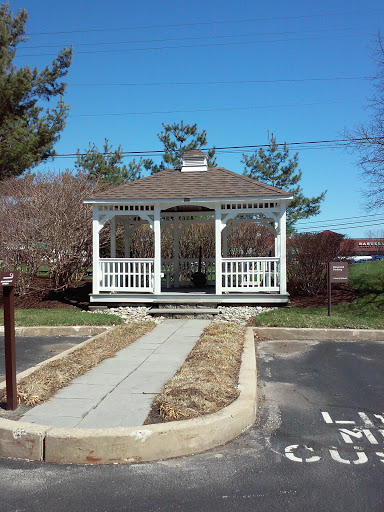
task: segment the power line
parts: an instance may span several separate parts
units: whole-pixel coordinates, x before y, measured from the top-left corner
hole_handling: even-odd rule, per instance
[[[370,29],[370,27],[336,27],[338,28],[315,29],[296,31],[265,32],[240,34],[203,36],[171,38],[149,39],[143,39],[124,41],[107,41],[88,43],[71,43],[73,47],[103,46],[104,45],[117,45],[158,42],[179,41],[197,40],[218,39],[226,39],[240,37],[249,37],[275,35],[286,35],[310,33],[312,34],[316,32],[324,33],[345,31]],[[53,45],[27,45],[22,48],[26,49],[51,48],[57,48],[62,46],[62,43],[58,43]]]
[[[169,28],[204,25],[219,25],[226,24],[247,23],[297,19],[306,19],[333,16],[341,16],[357,14],[361,13],[365,14],[372,13],[382,14],[384,10],[374,10],[370,11],[366,10],[354,10],[352,11],[331,12],[307,15],[273,17],[265,18],[259,18],[231,20],[195,22],[178,24],[153,25],[116,27],[112,27],[96,29],[83,29],[66,31],[42,32],[29,33],[28,36],[66,34],[81,33],[117,31],[134,30],[141,30],[159,28]]]
[[[322,224],[337,221],[348,220],[355,219],[359,219],[362,217],[360,216],[352,216],[354,217],[338,218],[328,219],[320,221],[321,220],[315,221],[303,221],[307,224]],[[364,217],[377,217],[382,215],[384,214],[367,214],[369,215],[364,215]]]
[[[247,84],[258,83],[262,84],[277,83],[288,83],[326,81],[337,81],[360,80],[369,80],[375,78],[368,76],[357,76],[353,77],[323,77],[288,79],[243,80],[231,81],[205,81],[183,82],[137,82],[115,83],[78,83],[68,84],[68,87],[83,87],[98,86],[102,87],[123,86],[172,86],[177,85],[175,86],[215,85],[220,85]]]
[[[318,229],[324,229],[325,227],[329,228],[329,226],[336,228],[342,227],[346,228],[350,225],[356,225],[356,226],[360,225],[364,226],[367,225],[371,225],[370,221],[364,220],[360,221],[357,221],[342,223],[341,224],[337,223],[326,224],[323,226],[319,225],[315,226],[317,230]],[[384,226],[384,218],[380,218],[382,219],[374,219],[374,221],[383,221],[381,222]],[[303,229],[311,228],[308,226],[303,226],[299,227],[302,229],[305,228]]]
[[[85,54],[130,52],[143,51],[162,50],[181,49],[214,47],[233,46],[256,44],[260,44],[292,41],[293,42],[311,40],[327,39],[325,37],[306,37],[302,38],[276,39],[267,40],[248,41],[221,43],[215,43],[191,45],[158,46],[134,48],[123,48],[103,50],[86,50],[73,52],[77,55]],[[19,54],[15,57],[29,57],[52,56],[56,56],[56,53],[46,53],[34,54]],[[359,34],[355,35],[349,34],[347,35],[336,35],[331,37],[335,38],[356,37],[367,37],[363,34]]]
[[[304,145],[295,147],[295,151],[313,150],[324,149],[339,149],[343,147],[348,145],[350,143],[341,143],[335,144],[337,143],[333,144],[327,144],[320,146],[322,147],[312,146],[306,146]],[[249,150],[245,149],[247,150],[232,150],[218,151],[217,153],[233,154],[246,153],[253,152],[253,150]]]
[[[365,227],[378,226],[384,226],[384,224],[382,223],[374,223],[370,224],[361,225],[341,226],[337,226],[336,229],[343,229],[347,230],[352,229],[360,229]],[[307,230],[303,232],[320,232],[324,230],[320,229],[316,229],[314,230]],[[304,228],[299,228],[302,229]]]
[[[323,105],[336,104],[357,103],[361,100],[350,100],[346,101],[342,100],[341,101],[319,102],[284,104],[237,107],[228,107],[216,108],[180,110],[154,111],[123,112],[113,113],[104,113],[82,114],[71,114],[67,117],[75,118],[76,117],[106,117],[142,115],[152,115],[163,114],[184,113],[208,112],[227,111],[239,111],[272,108],[281,108],[303,106],[308,106]]]
[[[298,142],[298,141],[283,143],[276,143],[277,146],[282,146],[287,145],[287,147],[293,146],[293,147],[301,145],[318,145],[332,143],[343,145],[350,143],[350,139],[334,139],[332,140],[326,140],[304,141]],[[253,151],[256,149],[268,148],[271,144],[260,144],[256,145],[228,146],[221,147],[201,148],[203,152],[212,149],[219,151],[226,152],[226,150]],[[157,156],[163,154],[165,150],[150,150],[146,151],[123,151],[121,155],[125,157],[129,156],[133,157],[144,156]],[[68,153],[66,154],[58,154],[53,156],[52,158],[71,158],[84,155],[87,153]],[[364,142],[365,139],[355,138],[353,142]]]

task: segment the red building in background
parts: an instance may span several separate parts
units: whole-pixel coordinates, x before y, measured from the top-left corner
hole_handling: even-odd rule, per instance
[[[346,239],[341,242],[343,245],[343,242],[350,244],[351,242],[353,243],[352,254],[355,256],[365,256],[384,255],[384,238],[357,238],[355,239]],[[342,236],[344,236],[329,230],[326,230],[321,233],[336,234]]]
[[[364,238],[360,239],[352,239],[354,243],[354,255],[359,256],[365,256],[384,255],[384,238]]]
[[[377,254],[384,256],[384,238],[347,238],[341,241],[341,243],[348,243],[348,249],[350,249],[349,243],[353,243],[352,250],[352,256],[374,256]],[[341,233],[336,233],[327,229],[321,233],[326,233],[334,235],[338,235],[342,237]]]

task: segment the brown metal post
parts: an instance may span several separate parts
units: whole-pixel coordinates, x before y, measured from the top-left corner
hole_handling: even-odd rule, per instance
[[[17,397],[16,374],[16,360],[15,337],[14,303],[14,286],[3,286],[4,310],[4,326],[5,348],[6,387],[7,400],[6,407],[7,410],[13,410],[17,408]]]
[[[328,282],[328,316],[331,316],[331,275],[331,264],[329,261],[328,266],[327,278]]]

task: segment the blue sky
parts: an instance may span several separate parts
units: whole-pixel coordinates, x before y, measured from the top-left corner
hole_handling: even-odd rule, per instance
[[[273,132],[279,142],[295,142],[342,139],[344,129],[368,120],[367,99],[371,93],[371,81],[361,78],[372,76],[376,68],[369,54],[378,32],[384,25],[384,7],[381,1],[334,2],[274,1],[204,1],[184,2],[166,1],[130,2],[120,0],[55,2],[43,0],[16,0],[10,2],[11,9],[27,8],[29,16],[27,28],[30,39],[19,50],[16,64],[42,67],[52,60],[62,46],[74,44],[74,58],[67,79],[68,85],[65,101],[71,105],[66,127],[56,147],[58,154],[75,153],[77,149],[84,150],[92,141],[101,148],[106,136],[114,147],[121,144],[125,151],[145,151],[162,149],[156,134],[162,129],[161,122],[182,121],[196,124],[208,133],[208,145],[220,147],[266,144],[269,132]],[[384,213],[367,211],[364,207],[363,183],[353,157],[344,150],[317,145],[313,149],[299,149],[300,168],[303,172],[302,185],[306,196],[313,196],[328,189],[321,215],[298,224],[302,230],[329,229],[355,237],[364,237],[368,230],[384,232]],[[218,153],[218,164],[239,173],[243,171],[241,151],[223,151]],[[73,159],[58,159],[45,164],[43,168],[58,169],[72,168]]]

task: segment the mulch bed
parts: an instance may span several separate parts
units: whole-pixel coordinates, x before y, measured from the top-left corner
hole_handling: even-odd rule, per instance
[[[92,282],[89,280],[83,280],[78,282],[73,286],[63,291],[47,293],[43,290],[47,289],[49,277],[40,277],[35,280],[29,292],[23,296],[19,296],[15,295],[15,307],[19,309],[46,309],[73,308],[88,309],[89,303],[89,295],[92,291]],[[3,299],[1,293],[0,306],[3,307]]]
[[[327,306],[328,303],[327,292],[326,291],[314,296],[308,296],[298,293],[291,292],[289,304],[292,307],[302,308]],[[337,286],[332,286],[332,305],[335,305],[345,303],[350,303],[357,299],[359,296],[358,292],[354,289],[347,285],[339,285]]]

